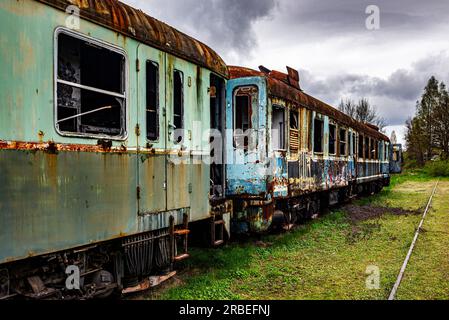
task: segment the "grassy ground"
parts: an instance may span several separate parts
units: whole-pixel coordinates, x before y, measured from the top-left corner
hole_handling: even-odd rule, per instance
[[[371,217],[360,217],[356,219],[343,208],[334,211],[324,217],[301,226],[289,234],[265,236],[259,241],[253,240],[245,244],[235,243],[218,250],[195,249],[191,251],[192,257],[177,276],[162,287],[145,295],[145,299],[386,299],[394,283],[412,240],[422,213],[435,182],[422,174],[414,173],[394,177],[391,186],[375,196],[356,201],[351,211],[359,206],[361,211],[373,208],[382,213]],[[424,227],[426,231],[419,238],[417,247],[398,293],[398,299],[449,299],[449,250],[449,180],[441,181],[433,208]],[[380,272],[380,289],[367,289],[367,269],[371,266],[377,267]],[[387,208],[401,208],[413,211],[407,212],[393,210]]]

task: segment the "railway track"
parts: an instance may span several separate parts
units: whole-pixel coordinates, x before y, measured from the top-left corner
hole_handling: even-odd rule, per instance
[[[424,222],[428,212],[431,207],[434,195],[435,195],[437,188],[439,184],[439,179],[435,184],[435,185],[429,199],[421,220],[415,233],[414,238],[411,244],[405,259],[403,263],[396,281],[392,289],[388,299],[391,301],[395,299],[396,295],[401,283],[409,261],[412,255],[420,233],[422,229]]]

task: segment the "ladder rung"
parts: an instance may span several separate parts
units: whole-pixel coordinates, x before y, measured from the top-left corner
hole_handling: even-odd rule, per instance
[[[190,233],[190,230],[186,229],[181,229],[183,230],[176,230],[175,233],[174,231],[175,235],[186,235]]]
[[[190,255],[186,253],[175,257],[174,260],[180,262],[178,261],[182,261],[190,257]]]

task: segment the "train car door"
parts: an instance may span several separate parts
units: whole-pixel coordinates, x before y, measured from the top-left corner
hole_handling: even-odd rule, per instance
[[[190,208],[190,201],[194,186],[191,182],[191,177],[190,172],[192,160],[190,150],[192,150],[192,131],[195,119],[195,112],[201,112],[197,110],[198,102],[193,90],[194,83],[192,73],[196,73],[196,66],[171,56],[167,54],[165,76],[165,101],[166,111],[165,124],[167,131],[165,138],[166,142],[167,157],[166,166],[166,203],[168,211],[185,209]]]
[[[151,215],[167,210],[167,199],[166,164],[167,160],[166,149],[166,120],[164,111],[166,107],[165,94],[166,77],[165,54],[157,50],[144,46],[140,46],[138,53],[137,79],[136,81],[138,90],[137,94],[138,114],[139,124],[135,127],[138,132],[137,164],[138,170],[138,185],[137,189],[138,197],[138,210],[140,216]],[[146,226],[145,228],[157,229],[157,226]]]

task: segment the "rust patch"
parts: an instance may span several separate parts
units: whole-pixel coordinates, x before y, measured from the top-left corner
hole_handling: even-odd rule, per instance
[[[74,144],[58,144],[52,141],[46,142],[31,142],[9,141],[0,141],[0,150],[16,150],[31,151],[35,152],[38,151],[42,151],[46,152],[50,154],[56,154],[61,151],[86,152],[109,153],[122,153],[127,151],[125,146],[116,147],[116,148],[109,147],[109,144],[90,145]]]

